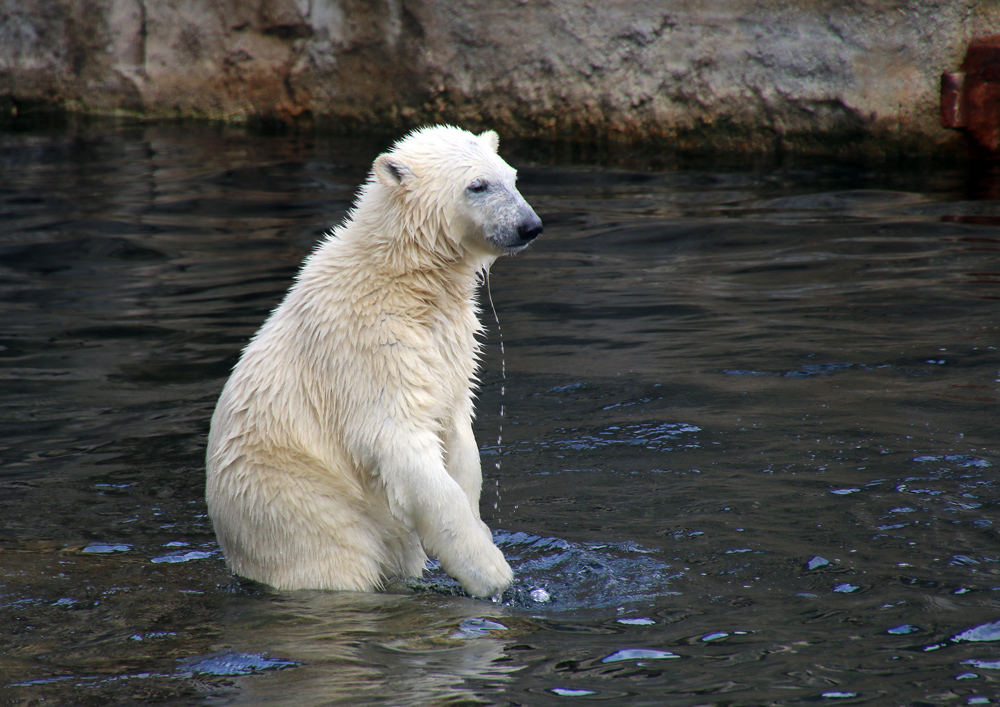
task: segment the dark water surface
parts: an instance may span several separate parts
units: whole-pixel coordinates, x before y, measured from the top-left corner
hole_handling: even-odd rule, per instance
[[[501,148],[520,169],[522,190],[546,223],[545,235],[529,252],[493,267],[492,291],[504,337],[504,362],[493,317],[477,425],[486,473],[483,512],[519,577],[501,605],[463,598],[439,569],[391,594],[280,592],[231,580],[217,548],[203,502],[203,451],[211,410],[239,350],[287,288],[301,260],[325,229],[340,219],[381,144],[376,141],[268,137],[204,128],[157,128],[0,136],[0,704],[411,705],[944,705],[997,704],[1000,693],[1000,548],[998,402],[1000,381],[1000,209],[993,176],[952,168],[823,165],[669,169],[601,168]]]

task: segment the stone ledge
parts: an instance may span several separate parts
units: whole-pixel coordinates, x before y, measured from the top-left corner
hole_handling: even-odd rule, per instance
[[[429,122],[451,122],[529,138],[625,143],[667,143],[681,149],[881,153],[954,151],[961,141],[939,123],[939,84],[942,73],[958,69],[970,37],[1000,32],[1000,15],[980,3],[949,0],[810,0],[779,8],[758,0],[698,1],[663,6],[638,0],[598,3],[585,0],[472,0],[441,4],[426,0],[275,0],[254,3],[243,0],[26,0],[0,4],[0,103],[6,115],[39,106],[87,114],[299,124],[343,131],[398,130]]]

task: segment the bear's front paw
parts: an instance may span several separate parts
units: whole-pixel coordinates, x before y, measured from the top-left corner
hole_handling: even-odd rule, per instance
[[[471,558],[456,563],[440,558],[445,571],[462,585],[463,589],[471,595],[480,598],[491,598],[499,595],[513,583],[513,573],[502,552],[490,542]]]

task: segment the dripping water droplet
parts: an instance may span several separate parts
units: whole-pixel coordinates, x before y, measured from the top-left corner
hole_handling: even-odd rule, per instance
[[[488,297],[491,309],[497,329],[501,359],[501,384],[500,391],[501,399],[497,440],[497,452],[498,458],[494,465],[497,473],[494,479],[496,496],[493,505],[496,516],[496,523],[500,524],[499,507],[501,496],[501,490],[499,482],[499,474],[501,466],[500,456],[502,452],[503,425],[505,414],[505,407],[504,403],[506,384],[505,352],[501,326],[495,305],[492,298],[489,269],[485,277]]]

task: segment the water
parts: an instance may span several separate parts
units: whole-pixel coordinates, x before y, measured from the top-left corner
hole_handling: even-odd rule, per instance
[[[678,164],[627,155],[605,167],[524,148],[504,151],[520,169],[522,190],[545,221],[546,233],[528,252],[493,267],[492,290],[506,345],[503,362],[492,325],[476,426],[487,475],[482,509],[519,578],[500,604],[467,599],[439,569],[383,595],[277,591],[232,580],[216,547],[203,500],[203,451],[211,409],[239,350],[281,296],[300,262],[324,230],[342,216],[382,141],[259,136],[206,128],[154,128],[0,135],[0,697],[9,704],[527,705],[995,704],[1000,693],[1000,569],[997,406],[1000,381],[1000,220],[995,173],[948,166]]]

